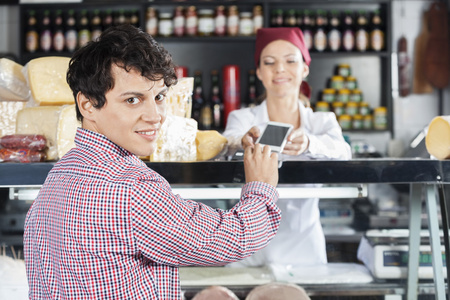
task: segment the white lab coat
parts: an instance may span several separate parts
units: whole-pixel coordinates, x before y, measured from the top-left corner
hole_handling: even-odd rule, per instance
[[[229,265],[231,266],[259,266],[271,264],[279,264],[290,266],[323,264],[327,263],[325,239],[320,221],[319,198],[309,198],[307,199],[281,199],[277,203],[283,213],[280,227],[277,234],[266,248],[243,260]],[[304,153],[298,156],[281,155],[283,160],[333,159],[351,159],[351,149],[342,136],[342,131],[333,112],[313,112],[311,108],[307,108],[299,101],[301,125],[310,140],[309,149]],[[241,138],[251,127],[258,126],[261,131],[269,120],[266,101],[255,107],[232,111],[228,118],[226,128],[223,135],[228,138],[230,151],[241,149]]]

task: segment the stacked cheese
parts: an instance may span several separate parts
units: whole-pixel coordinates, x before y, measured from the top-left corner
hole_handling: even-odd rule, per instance
[[[428,153],[438,159],[442,160],[450,158],[450,116],[438,116],[433,119],[429,125],[425,141],[426,146]]]
[[[7,58],[0,58],[0,113],[2,117],[0,119],[0,136],[15,134],[16,115],[19,110],[25,107],[27,101],[30,93],[26,80],[22,72],[23,66]]]
[[[66,81],[66,75],[70,58],[66,57],[43,57],[32,60],[25,66],[23,70],[31,90],[31,103],[36,106],[23,108],[17,114],[16,133],[21,134],[40,134],[45,136],[47,140],[47,160],[56,160],[62,157],[67,151],[75,146],[74,141],[76,130],[81,124],[77,121],[76,116],[74,100],[72,92]]]

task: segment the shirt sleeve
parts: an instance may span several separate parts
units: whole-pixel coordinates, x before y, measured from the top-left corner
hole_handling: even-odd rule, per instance
[[[222,135],[228,139],[228,155],[232,154],[238,150],[242,150],[243,148],[241,142],[243,135],[251,128],[251,124],[249,120],[254,118],[250,118],[252,115],[248,113],[243,109],[237,110],[230,112],[227,120],[226,127]]]
[[[149,259],[158,263],[176,266],[201,265],[222,265],[242,259],[252,254],[266,245],[275,235],[281,219],[281,212],[275,204],[279,194],[273,186],[260,182],[249,182],[242,189],[240,201],[230,210],[215,209],[198,202],[183,199],[178,195],[173,194],[169,185],[162,176],[159,181],[149,181],[138,183],[134,190],[134,204],[132,216],[133,222],[133,232],[137,246],[142,253]]]
[[[319,159],[351,159],[351,149],[348,143],[344,140],[341,128],[338,123],[334,114],[325,112],[315,112],[312,116],[310,121],[311,133],[308,134],[309,142],[309,147],[306,153],[307,156]]]

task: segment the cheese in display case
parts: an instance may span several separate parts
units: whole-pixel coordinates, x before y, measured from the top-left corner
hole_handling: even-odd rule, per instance
[[[70,105],[56,106],[48,106],[28,107],[21,110],[17,113],[16,132],[18,134],[39,134],[45,136],[47,140],[47,160],[56,160],[60,158],[68,151],[75,146],[74,139],[76,133],[77,127],[81,127],[80,123],[76,118],[75,104]]]
[[[12,60],[5,58],[0,58],[0,101],[25,101],[29,99],[30,91],[27,82],[22,72],[23,66],[17,63]]]

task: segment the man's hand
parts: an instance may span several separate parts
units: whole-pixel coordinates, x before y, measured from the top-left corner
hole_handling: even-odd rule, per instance
[[[306,151],[308,149],[309,145],[309,138],[304,132],[302,128],[298,128],[291,132],[291,133],[287,139],[287,142],[283,150],[283,153],[289,155],[299,155]]]
[[[270,184],[275,187],[277,186],[279,177],[278,172],[278,157],[277,153],[272,153],[269,146],[264,146],[264,148],[259,144],[252,146],[254,147],[249,146],[245,148],[244,157],[244,162],[245,178],[247,183],[253,181],[259,181],[264,182]]]

